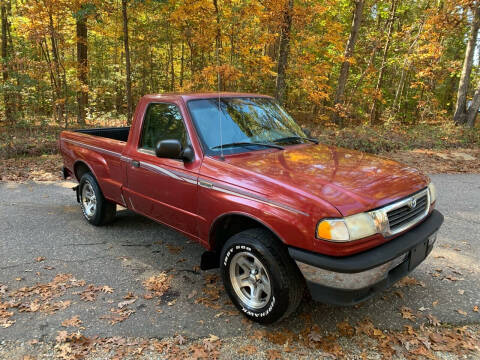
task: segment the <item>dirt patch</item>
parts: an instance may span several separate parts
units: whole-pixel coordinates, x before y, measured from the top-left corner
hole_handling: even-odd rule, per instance
[[[429,150],[417,149],[415,150],[390,152],[381,154],[382,156],[390,158],[418,169],[425,173],[433,174],[438,173],[450,173],[454,174],[467,173],[480,173],[480,149],[461,149],[439,150]]]
[[[23,157],[4,159],[0,161],[0,181],[12,181],[16,182],[33,181],[53,181],[61,179],[61,170],[63,162],[60,155],[41,155],[43,156]]]

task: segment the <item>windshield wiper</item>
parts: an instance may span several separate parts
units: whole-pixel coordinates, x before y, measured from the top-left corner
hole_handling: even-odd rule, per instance
[[[234,143],[229,143],[215,146],[210,149],[217,149],[222,147],[225,148],[239,146],[261,146],[274,148],[282,150],[284,150],[284,148],[283,147],[278,145],[265,143],[249,142],[232,142]]]
[[[277,143],[278,142],[287,142],[293,140],[305,140],[318,144],[319,142],[318,140],[313,138],[309,138],[297,136],[288,136],[290,137],[286,137],[273,140],[273,142]]]

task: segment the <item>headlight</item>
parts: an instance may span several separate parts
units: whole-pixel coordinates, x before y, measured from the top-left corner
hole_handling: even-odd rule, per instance
[[[430,203],[432,204],[436,201],[436,197],[437,193],[436,192],[436,188],[432,181],[430,182],[428,186],[428,190],[430,195]]]
[[[320,222],[317,227],[317,233],[316,231],[317,238],[337,242],[346,242],[356,240],[370,236],[382,231],[385,225],[385,219],[383,219],[381,215],[374,212],[369,213],[362,213],[354,215],[341,219],[326,219]]]

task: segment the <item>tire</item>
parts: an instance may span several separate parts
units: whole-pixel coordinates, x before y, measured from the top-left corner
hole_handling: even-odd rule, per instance
[[[79,187],[80,203],[83,214],[86,220],[93,225],[98,226],[105,225],[111,222],[114,218],[116,214],[116,204],[105,199],[95,178],[92,174],[88,172],[81,177]]]
[[[220,256],[220,269],[225,288],[233,303],[245,316],[253,321],[265,324],[272,323],[287,317],[296,310],[302,299],[305,287],[305,282],[298,268],[282,243],[275,238],[268,230],[260,228],[255,228],[243,231],[234,235],[225,243]]]

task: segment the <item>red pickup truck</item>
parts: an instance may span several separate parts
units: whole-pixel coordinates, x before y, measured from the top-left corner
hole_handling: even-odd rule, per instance
[[[435,209],[436,191],[429,178],[416,170],[393,161],[355,151],[320,144],[304,130],[269,96],[235,93],[216,94],[172,94],[144,96],[137,106],[131,127],[91,129],[61,132],[59,145],[64,161],[64,177],[73,177],[80,183],[75,189],[85,218],[93,225],[104,225],[114,218],[117,204],[178,230],[207,248],[201,259],[201,269],[220,268],[226,291],[240,311],[255,321],[269,323],[289,315],[298,307],[307,285],[314,300],[347,306],[361,302],[401,279],[423,261],[431,251],[444,217]]]

